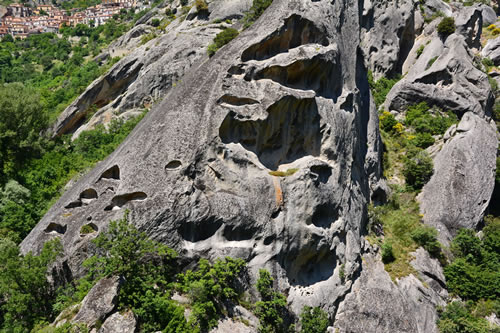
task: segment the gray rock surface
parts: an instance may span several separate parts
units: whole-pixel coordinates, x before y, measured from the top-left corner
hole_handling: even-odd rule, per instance
[[[417,2],[413,0],[394,1],[376,0],[369,0],[364,2],[362,22],[362,38],[361,45],[364,55],[366,67],[372,71],[375,79],[400,73],[402,65],[405,59],[413,45],[415,37],[415,24],[414,9],[416,8]]]
[[[493,61],[495,65],[499,65],[500,63],[500,37],[497,37],[497,38],[489,40],[481,52],[481,56],[484,58],[488,58]]]
[[[449,4],[441,0],[427,0],[422,3],[422,7],[424,10],[424,14],[428,17],[430,17],[435,14],[440,12],[445,16],[452,16],[452,9]]]
[[[213,1],[209,3],[209,14],[210,12],[209,21],[219,20],[224,21],[228,19],[239,19],[243,18],[245,13],[249,10],[253,2],[249,0],[219,0],[217,1]]]
[[[471,7],[465,7],[456,13],[455,16],[456,33],[464,36],[469,47],[479,49],[481,46],[480,40],[482,31],[483,23],[482,12],[476,5]]]
[[[418,198],[421,211],[424,215],[424,222],[438,229],[440,241],[446,244],[455,235],[459,228],[466,228],[475,229],[481,221],[488,206],[493,190],[496,165],[496,150],[498,146],[498,141],[494,125],[471,112],[467,112],[463,117],[456,129],[456,134],[447,141],[434,159],[434,173],[431,179],[424,187]]]
[[[132,311],[128,311],[122,314],[118,312],[114,313],[106,319],[101,327],[98,331],[98,333],[134,333],[136,329],[137,321],[133,312]]]
[[[190,20],[184,20],[181,16],[169,24],[164,32],[144,24],[138,24],[126,34],[110,45],[105,54],[111,57],[124,56],[121,60],[112,67],[110,71],[93,82],[58,118],[50,132],[55,136],[74,132],[74,139],[83,131],[93,128],[99,124],[107,124],[113,119],[118,117],[125,118],[136,115],[161,100],[171,87],[177,85],[185,73],[195,64],[207,60],[207,46],[212,42],[215,35],[228,25],[224,23],[220,24],[210,23],[216,20],[242,17],[244,12],[248,9],[251,1],[247,0],[240,0],[224,7],[221,1],[214,2],[210,7],[213,11],[210,15],[210,21],[196,17]],[[142,37],[149,33],[159,36],[142,45]],[[97,106],[98,110],[89,120],[90,106]],[[153,10],[151,18],[156,14]]]
[[[473,112],[479,115],[490,115],[494,99],[487,75],[475,67],[472,53],[468,47],[464,36],[456,34],[451,34],[444,43],[439,37],[434,36],[428,45],[425,40],[425,47],[420,57],[413,56],[414,64],[410,67],[406,76],[393,87],[387,96],[385,106],[387,110],[402,112],[410,105],[425,101],[431,106],[436,105],[445,110],[451,110],[460,116],[469,111]],[[416,52],[416,47],[411,51]]]
[[[424,282],[436,293],[441,296],[442,299],[447,299],[448,295],[446,288],[446,282],[442,267],[439,261],[435,258],[431,258],[427,251],[420,247],[415,252],[411,253],[415,259],[410,262],[412,266],[420,275],[420,279]]]
[[[391,332],[410,333],[429,333],[438,332],[436,325],[437,314],[435,306],[445,304],[441,297],[431,289],[425,287],[419,279],[411,275],[400,280],[395,284],[385,270],[380,258],[372,255],[364,255],[361,274],[354,284],[351,292],[340,305],[335,318],[334,327],[341,333],[363,333],[367,332],[374,333]]]
[[[487,5],[481,4],[476,7],[481,11],[483,23],[484,28],[485,27],[495,23],[498,21],[498,16],[494,9]]]
[[[83,300],[79,311],[72,320],[72,322],[85,324],[90,328],[94,326],[98,320],[103,321],[109,313],[110,313],[114,310],[118,300],[118,296],[120,280],[117,276],[112,278],[103,278],[92,288]]]
[[[38,251],[46,240],[59,236],[63,244],[65,256],[59,261],[74,278],[83,274],[80,262],[93,251],[90,239],[108,226],[109,221],[120,218],[126,209],[130,210],[130,221],[154,239],[166,243],[187,257],[200,256],[214,258],[228,255],[245,259],[254,278],[259,268],[266,267],[272,272],[280,289],[286,290],[292,309],[299,313],[304,305],[321,306],[330,313],[334,313],[338,303],[349,290],[350,284],[340,282],[340,266],[345,263],[345,276],[350,279],[358,272],[361,259],[360,238],[366,222],[366,207],[374,188],[379,188],[381,144],[378,129],[378,116],[371,99],[362,58],[358,52],[359,38],[353,32],[359,30],[357,3],[295,0],[275,0],[259,21],[222,49],[210,60],[196,64],[146,117],[119,148],[67,191],[21,244],[22,251]],[[111,72],[146,68],[130,56],[123,59]],[[91,220],[97,233],[82,238],[79,229]],[[299,169],[287,178],[271,176],[269,170]],[[126,94],[131,98],[136,91],[130,83]],[[153,60],[153,43],[145,58]],[[189,42],[212,35],[208,33],[205,37],[190,36]],[[151,70],[151,79],[158,78],[158,71]],[[119,98],[121,104],[137,99]],[[201,52],[193,44],[184,46]],[[158,60],[150,66],[160,65],[163,61]]]

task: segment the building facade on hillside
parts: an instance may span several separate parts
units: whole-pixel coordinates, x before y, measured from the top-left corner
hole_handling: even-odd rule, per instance
[[[29,35],[38,33],[49,32],[57,33],[61,27],[65,25],[74,26],[78,24],[84,24],[96,27],[104,24],[123,9],[135,8],[136,0],[103,0],[103,3],[86,9],[82,11],[74,9],[68,12],[51,5],[39,5],[33,10],[20,4],[13,4],[7,7],[7,12],[4,16],[0,18],[0,37],[9,34],[14,37],[25,38]]]

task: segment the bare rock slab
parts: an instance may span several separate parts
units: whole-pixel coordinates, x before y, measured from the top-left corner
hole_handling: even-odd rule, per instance
[[[440,241],[448,243],[460,228],[475,229],[481,221],[489,204],[494,187],[496,163],[496,153],[498,142],[494,126],[487,121],[469,111],[463,117],[457,127],[455,135],[447,141],[442,149],[436,156],[434,160],[434,173],[431,179],[424,187],[422,192],[418,197],[421,211],[424,216],[424,222],[437,228],[439,232]]]
[[[75,323],[83,323],[92,328],[98,320],[104,320],[106,316],[114,310],[117,304],[120,281],[119,277],[113,277],[111,278],[103,278],[92,288],[82,302],[81,308],[72,321]]]

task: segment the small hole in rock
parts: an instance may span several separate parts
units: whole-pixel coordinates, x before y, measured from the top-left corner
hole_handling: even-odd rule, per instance
[[[98,227],[94,224],[93,223],[89,223],[82,226],[80,230],[80,234],[84,235],[93,233],[98,231]]]
[[[120,180],[120,170],[117,164],[104,172],[99,179],[109,179]]]
[[[80,194],[80,198],[83,199],[97,199],[98,197],[97,193],[95,189],[90,188],[85,190]]]
[[[67,227],[65,224],[64,226],[56,223],[51,223],[45,228],[44,232],[47,233],[55,232],[60,234],[64,234],[66,231]]]
[[[165,168],[167,171],[172,170],[179,169],[182,165],[181,161],[177,160],[174,160],[170,162],[165,166]]]

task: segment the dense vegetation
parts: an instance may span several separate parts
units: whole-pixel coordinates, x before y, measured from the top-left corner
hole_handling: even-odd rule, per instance
[[[451,112],[447,112],[435,107],[431,108],[424,102],[408,107],[404,114],[398,117],[386,111],[380,113],[380,126],[385,147],[384,158],[384,174],[389,178],[406,180],[404,185],[391,184],[393,193],[387,204],[369,209],[370,221],[368,240],[380,246],[382,259],[388,272],[393,279],[416,273],[410,263],[412,259],[411,253],[421,246],[444,265],[447,287],[452,297],[460,297],[439,310],[439,330],[443,333],[456,333],[460,332],[479,333],[499,332],[492,326],[484,318],[493,314],[498,315],[500,311],[499,293],[500,277],[500,219],[492,217],[486,219],[487,223],[480,236],[471,230],[461,230],[451,244],[450,248],[443,250],[441,245],[437,240],[437,231],[433,228],[423,225],[418,205],[415,196],[432,175],[432,160],[425,149],[434,144],[436,138],[443,135],[450,126],[458,122],[457,116]],[[392,83],[387,79],[380,83],[371,83],[373,96],[379,100],[377,104],[383,102]],[[500,184],[498,166],[496,184]]]
[[[480,238],[471,230],[460,230],[450,246],[454,259],[444,270],[448,288],[452,295],[461,297],[462,301],[455,301],[451,303],[442,311],[438,325],[442,333],[463,332],[475,332],[479,333],[498,332],[498,328],[492,328],[484,318],[493,314],[500,316],[500,218],[488,217],[486,221],[486,225],[481,232]]]
[[[56,290],[51,288],[45,275],[49,264],[53,262],[62,249],[58,239],[47,243],[39,256],[28,255],[20,256],[16,244],[7,239],[0,239],[0,257],[2,261],[0,273],[0,332],[7,332],[51,332],[49,324],[62,310],[69,319],[76,314],[67,309],[81,301],[91,288],[102,278],[119,276],[122,281],[119,291],[118,311],[132,310],[138,318],[141,332],[161,331],[174,333],[193,332],[207,332],[217,325],[219,318],[226,316],[232,307],[239,304],[254,312],[260,320],[259,332],[295,332],[294,318],[288,310],[285,296],[273,289],[273,280],[268,271],[262,269],[256,286],[261,299],[253,305],[248,302],[248,296],[244,291],[244,281],[248,280],[246,265],[243,260],[229,258],[219,259],[212,263],[204,259],[200,260],[195,269],[180,271],[176,252],[164,245],[148,239],[146,235],[127,222],[127,214],[122,220],[110,223],[109,229],[93,240],[99,254],[89,258],[83,263],[89,273],[83,278]],[[300,317],[301,333],[324,333],[329,323],[327,314],[318,308],[305,307]],[[171,298],[175,292],[188,297],[189,304],[181,304]],[[71,324],[60,327],[60,332],[71,332]],[[186,306],[192,310],[187,321],[183,314]]]
[[[65,107],[95,79],[106,71],[119,59],[110,59],[104,64],[99,64],[93,60],[100,50],[126,31],[144,12],[135,14],[133,10],[123,11],[105,24],[95,28],[80,24],[75,27],[63,27],[59,35],[48,33],[30,36],[23,40],[13,39],[9,34],[0,41],[0,234],[18,242],[29,232],[59,195],[62,188],[69,180],[111,153],[133,128],[142,117],[127,122],[119,121],[113,122],[108,129],[99,127],[92,131],[83,133],[80,138],[72,142],[66,138],[50,139],[44,135],[45,131]]]
[[[380,107],[385,101],[387,95],[391,89],[401,78],[400,76],[393,78],[389,78],[383,77],[376,81],[374,80],[373,75],[370,70],[368,73],[368,81],[373,97],[375,103],[377,107]]]

